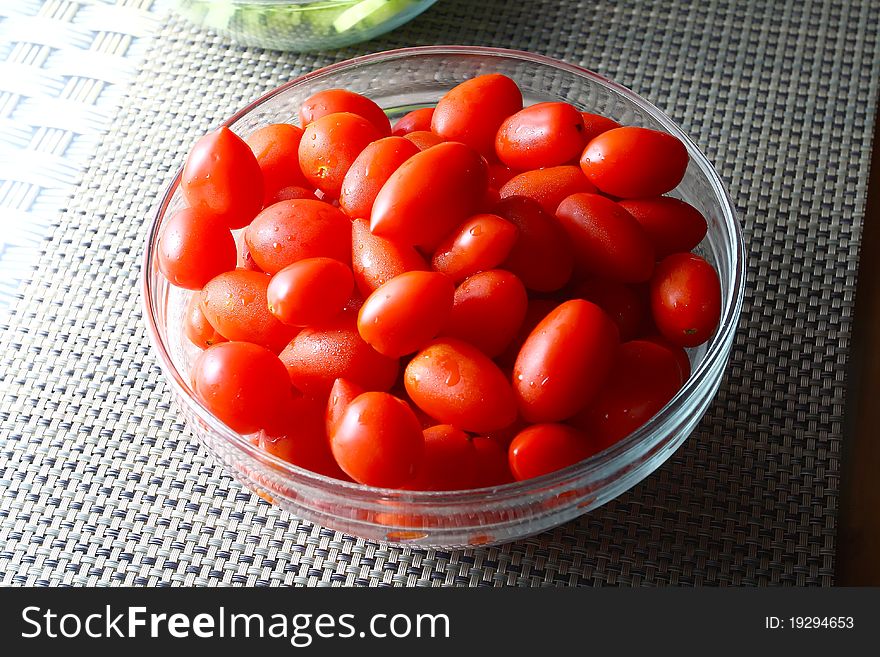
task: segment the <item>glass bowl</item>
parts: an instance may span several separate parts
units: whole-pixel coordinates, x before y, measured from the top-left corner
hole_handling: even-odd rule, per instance
[[[301,52],[337,48],[373,39],[411,20],[434,4],[437,0],[175,0],[172,5],[177,12],[197,25],[209,28],[234,39],[242,44],[280,50],[289,50]]]
[[[476,47],[438,46],[403,49],[369,55],[317,70],[285,84],[236,113],[225,124],[243,137],[269,122],[294,122],[300,102],[321,89],[343,87],[365,94],[382,106],[393,120],[412,109],[433,105],[451,87],[475,75],[498,71],[517,80],[527,104],[555,100],[569,101],[582,109],[605,114],[622,123],[664,130],[680,138],[687,146],[691,160],[683,181],[673,193],[697,207],[708,220],[708,234],[697,250],[719,271],[723,304],[720,327],[709,343],[689,352],[694,373],[675,397],[643,427],[607,450],[566,469],[531,480],[490,488],[455,492],[406,492],[337,481],[299,468],[266,453],[221,423],[194,397],[187,371],[198,350],[184,336],[180,327],[188,293],[167,283],[158,271],[155,257],[158,236],[167,215],[184,205],[178,188],[179,172],[159,204],[148,234],[142,273],[144,316],[157,359],[190,429],[231,474],[268,501],[317,524],[368,539],[431,546],[457,547],[506,542],[554,527],[599,506],[626,491],[662,464],[691,434],[717,392],[726,366],[743,301],[744,245],[731,200],[712,165],[678,126],[650,103],[625,88],[583,68],[524,52]]]

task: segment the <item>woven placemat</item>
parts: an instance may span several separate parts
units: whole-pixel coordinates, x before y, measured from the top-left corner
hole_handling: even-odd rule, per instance
[[[56,224],[120,107],[126,85],[137,72],[147,35],[155,28],[158,9],[153,0],[92,0],[84,3],[71,0],[4,0],[0,5],[0,321],[5,319],[22,286],[29,280],[45,239]]]
[[[161,29],[132,92],[55,234],[45,243],[39,266],[1,340],[0,582],[19,584],[251,584],[368,585],[831,584],[833,573],[844,379],[874,105],[880,73],[880,4],[871,1],[707,2],[527,2],[443,0],[423,16],[380,41],[323,55],[294,55],[237,47],[171,18]],[[673,458],[643,483],[603,508],[555,530],[518,543],[471,551],[412,550],[368,543],[304,523],[258,499],[224,474],[183,427],[146,342],[137,295],[140,252],[149,211],[195,137],[262,92],[306,70],[368,51],[430,43],[468,43],[527,49],[587,66],[634,89],[671,114],[715,162],[741,212],[749,256],[748,289],[739,333],[725,383],[699,429]]]

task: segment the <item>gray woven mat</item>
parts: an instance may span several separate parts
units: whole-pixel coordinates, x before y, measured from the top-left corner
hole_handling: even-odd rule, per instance
[[[844,378],[874,104],[880,72],[880,4],[871,1],[781,2],[527,2],[443,0],[422,17],[378,42],[321,56],[284,54],[239,48],[170,20],[155,41],[136,86],[58,229],[45,246],[38,270],[1,338],[0,582],[22,584],[201,584],[518,585],[623,583],[831,584],[833,571]],[[663,108],[691,134],[717,165],[742,213],[750,259],[746,303],[726,382],[701,427],[667,464],[636,488],[596,512],[541,536],[501,547],[461,552],[410,550],[367,543],[306,524],[254,497],[221,472],[182,426],[146,343],[136,291],[141,244],[150,207],[177,167],[193,138],[263,91],[316,66],[371,50],[425,43],[469,43],[527,49],[579,63],[628,85]]]

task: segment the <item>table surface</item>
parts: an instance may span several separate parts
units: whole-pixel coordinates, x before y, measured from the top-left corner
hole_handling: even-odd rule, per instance
[[[869,0],[779,1],[529,2],[442,0],[415,21],[374,42],[320,54],[282,53],[242,47],[169,16],[152,1],[80,2],[18,2],[0,12],[0,72],[31,65],[30,76],[0,76],[0,145],[44,154],[0,159],[0,215],[24,237],[0,252],[0,266],[17,273],[23,285],[3,288],[10,307],[0,339],[0,583],[31,584],[579,585],[624,584],[831,584],[834,580],[844,438],[846,376],[880,67],[880,5]],[[185,430],[147,345],[137,298],[138,263],[150,210],[194,138],[264,91],[315,67],[370,51],[433,43],[481,44],[539,52],[592,68],[647,97],[683,126],[716,165],[740,213],[748,248],[748,286],[740,329],[722,389],[694,435],[666,464],[641,484],[604,507],[550,532],[508,545],[468,551],[421,550],[370,543],[310,525],[267,504],[231,480]],[[60,178],[20,180],[25,164],[43,159]],[[103,50],[114,59],[82,69],[71,52]],[[28,16],[40,14],[40,29],[25,31]],[[3,87],[11,78],[29,83],[20,89]],[[36,111],[48,96],[55,111]]]

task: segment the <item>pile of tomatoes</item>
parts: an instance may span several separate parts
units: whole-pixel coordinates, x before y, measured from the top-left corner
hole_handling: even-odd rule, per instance
[[[203,349],[190,371],[194,393],[221,421],[282,459],[324,475],[376,486],[418,490],[451,490],[484,487],[535,477],[576,463],[612,445],[642,425],[674,396],[691,374],[686,350],[709,340],[719,323],[721,295],[717,272],[693,250],[706,234],[707,222],[696,208],[667,194],[681,182],[689,161],[685,146],[674,136],[640,127],[628,127],[560,101],[525,106],[516,82],[500,74],[472,78],[449,91],[435,107],[412,111],[393,126],[372,100],[341,88],[318,92],[299,108],[299,125],[271,124],[242,139],[225,127],[200,138],[187,158],[180,185],[187,207],[168,217],[159,240],[158,267],[172,284],[193,290],[182,328],[192,342]]]

